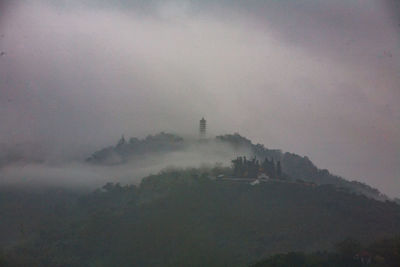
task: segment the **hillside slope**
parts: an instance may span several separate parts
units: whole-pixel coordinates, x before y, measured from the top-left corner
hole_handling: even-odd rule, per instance
[[[218,150],[231,151],[232,155],[228,158],[232,158],[243,153],[249,158],[256,157],[261,160],[267,158],[282,162],[283,171],[290,180],[301,180],[318,184],[330,184],[348,191],[364,195],[379,200],[387,200],[388,198],[377,190],[366,184],[355,181],[350,181],[341,177],[331,174],[327,169],[320,169],[306,156],[303,157],[293,153],[285,152],[285,153],[278,149],[269,149],[261,144],[255,144],[250,140],[238,134],[230,134],[218,136],[213,139],[207,139],[200,142],[197,140],[185,140],[179,136],[162,132],[153,136],[149,135],[144,139],[131,138],[127,142],[124,137],[120,139],[116,146],[111,146],[95,152],[87,159],[87,163],[107,165],[122,164],[137,160],[144,156],[167,155],[172,152],[183,151],[194,144],[199,151],[202,147],[210,150],[203,153],[207,156],[207,154],[218,154]]]
[[[15,248],[7,251],[6,258],[10,265],[15,263],[33,266],[225,266],[245,266],[274,253],[293,251],[312,251],[332,248],[333,244],[349,237],[365,242],[398,234],[400,230],[400,206],[392,202],[381,202],[358,195],[340,191],[332,186],[310,186],[298,183],[268,182],[253,186],[244,182],[209,180],[210,171],[192,169],[170,171],[150,176],[144,179],[139,187],[108,184],[100,190],[80,198],[66,206],[53,205],[59,215],[42,218],[42,225],[36,233]]]

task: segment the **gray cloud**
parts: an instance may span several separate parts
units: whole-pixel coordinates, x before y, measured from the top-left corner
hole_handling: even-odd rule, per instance
[[[0,49],[7,53],[0,58],[0,142],[8,144],[27,143],[39,144],[48,157],[68,157],[83,156],[98,147],[110,144],[123,133],[129,136],[141,136],[163,130],[186,134],[196,133],[198,118],[206,116],[213,134],[237,131],[267,146],[308,155],[319,165],[341,175],[367,182],[391,195],[399,195],[399,162],[400,80],[399,29],[387,9],[388,1],[256,1],[251,4],[240,1],[120,1],[111,3],[104,1],[25,1],[8,7],[0,27]]]
[[[251,152],[245,149],[235,150],[227,144],[215,141],[200,145],[195,142],[185,146],[185,148],[179,151],[171,152],[161,155],[145,155],[140,158],[123,165],[115,165],[103,166],[88,164],[81,162],[61,162],[57,163],[51,162],[20,164],[11,164],[1,169],[0,176],[0,186],[27,187],[57,187],[62,186],[74,189],[93,190],[98,188],[109,182],[125,184],[138,184],[142,178],[148,175],[157,173],[164,169],[175,168],[187,168],[198,167],[209,170],[215,166],[229,166],[232,157],[245,155],[251,157]]]

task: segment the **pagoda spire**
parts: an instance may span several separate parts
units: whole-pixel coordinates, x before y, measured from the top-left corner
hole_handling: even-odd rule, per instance
[[[205,138],[206,136],[206,119],[205,121],[204,117],[200,120],[199,125],[199,135],[201,139]]]

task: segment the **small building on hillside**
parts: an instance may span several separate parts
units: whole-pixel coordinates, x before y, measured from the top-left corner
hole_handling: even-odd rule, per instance
[[[264,173],[259,173],[257,178],[260,180],[266,181],[270,179],[270,177]]]

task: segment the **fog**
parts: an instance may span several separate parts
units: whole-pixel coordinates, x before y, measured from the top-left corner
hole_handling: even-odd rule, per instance
[[[400,75],[400,50],[398,6],[394,1],[256,1],[250,4],[238,1],[129,1],[44,1],[5,1],[0,7],[0,143],[7,147],[35,147],[35,156],[45,162],[40,164],[3,168],[0,172],[2,179],[9,181],[44,181],[51,183],[91,185],[115,177],[135,179],[169,165],[186,166],[217,161],[228,162],[226,157],[208,155],[199,161],[197,152],[192,156],[171,154],[161,159],[152,159],[154,163],[105,168],[90,167],[78,162],[99,148],[110,145],[122,134],[141,137],[163,131],[186,135],[197,134],[199,118],[207,118],[209,136],[237,132],[266,146],[309,156],[318,167],[325,168],[338,175],[368,183],[391,196],[400,196],[400,128]]]
[[[215,141],[210,141],[202,144],[196,143],[192,143],[187,145],[182,149],[178,151],[145,155],[124,164],[106,165],[105,166],[75,161],[63,162],[22,163],[10,164],[3,168],[0,173],[0,186],[25,187],[38,189],[43,188],[64,187],[76,190],[93,190],[99,188],[108,182],[115,183],[119,183],[123,185],[132,184],[138,185],[143,177],[152,174],[156,174],[164,170],[174,168],[203,168],[206,170],[218,166],[230,166],[232,158],[236,156],[252,156],[251,152],[246,149],[233,149],[230,145]]]

